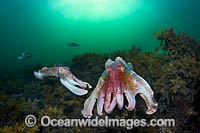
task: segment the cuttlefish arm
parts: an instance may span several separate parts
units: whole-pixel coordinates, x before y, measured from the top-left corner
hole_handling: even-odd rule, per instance
[[[98,82],[97,86],[96,87],[88,99],[85,101],[84,105],[84,109],[82,111],[83,116],[86,118],[91,118],[92,116],[92,112],[97,99],[98,99],[98,97],[100,90],[104,84],[105,82],[103,78],[101,77]]]
[[[39,79],[44,79],[46,77],[53,76],[59,78],[60,78],[60,82],[73,93],[77,95],[84,95],[88,93],[88,91],[84,89],[86,88],[90,88],[92,87],[89,83],[85,82],[82,81],[77,78],[70,72],[68,67],[55,67],[49,68],[45,67],[43,68],[37,72],[34,72],[35,77]]]
[[[131,75],[132,79],[132,83],[135,84],[134,88],[131,89],[131,91],[134,96],[139,93],[140,95],[144,100],[147,106],[148,110],[145,112],[148,114],[152,114],[156,112],[158,104],[155,100],[154,98],[154,94],[150,86],[142,77],[138,75],[134,72],[132,70]]]

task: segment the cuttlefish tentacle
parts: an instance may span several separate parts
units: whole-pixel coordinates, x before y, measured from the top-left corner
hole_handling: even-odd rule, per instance
[[[61,83],[72,92],[77,95],[84,95],[88,93],[88,90],[81,89],[71,84],[70,83],[69,81],[64,79],[60,79]]]
[[[125,96],[126,96],[128,102],[128,106],[124,107],[129,111],[132,111],[135,107],[136,102],[135,97],[134,93],[133,95],[129,90],[125,90],[127,91],[123,91],[125,92]]]
[[[96,99],[98,99],[97,102],[97,112],[100,116],[104,114],[102,113],[103,111],[104,101],[105,103],[104,99],[105,95],[104,93],[100,93],[99,97]]]
[[[144,100],[147,106],[148,110],[145,112],[148,114],[152,114],[156,112],[157,108],[158,105],[153,97],[154,93],[153,95],[153,91],[152,91],[150,86],[149,85],[143,78],[136,74],[137,73],[132,72],[131,74],[134,79],[135,79],[137,84],[136,83],[137,89],[136,94],[139,93],[140,95]]]
[[[117,103],[116,96],[116,92],[114,88],[113,84],[115,84],[113,80],[108,80],[105,85],[105,89],[104,87],[105,91],[105,96],[106,94],[105,99],[104,109],[107,113],[111,113],[114,108],[115,107]],[[110,78],[112,77],[107,77]]]
[[[105,110],[107,113],[111,113],[116,105],[117,103],[116,97],[114,95],[113,98],[109,106],[110,107],[105,108]]]
[[[77,78],[73,75],[72,74],[72,79],[81,86],[83,86],[85,89],[88,85],[88,88],[92,88],[92,87],[89,83],[85,82],[82,81]]]
[[[117,84],[118,87],[120,87],[115,90],[117,90],[116,99],[117,97],[118,108],[121,110],[123,108],[124,104],[124,98],[123,94],[125,89],[126,89],[126,84],[122,81],[125,81],[121,78],[124,77],[119,75],[120,76],[116,77],[116,81],[118,81]]]
[[[55,77],[60,78],[60,82],[73,93],[77,95],[84,95],[88,93],[88,90],[83,89],[88,87],[91,88],[91,84],[90,86],[89,84],[78,79],[71,73],[68,67],[55,67],[49,68],[45,67],[43,68],[37,72],[34,72],[35,77],[39,79],[45,79],[43,78],[51,76]]]
[[[98,93],[99,95],[100,90],[104,84],[105,82],[103,78],[100,78],[96,87],[90,96],[85,102],[84,104],[84,108],[82,112],[83,116],[87,118],[93,117],[92,116],[92,111],[96,102],[96,101],[98,97]],[[100,114],[102,113],[100,112],[99,112]]]

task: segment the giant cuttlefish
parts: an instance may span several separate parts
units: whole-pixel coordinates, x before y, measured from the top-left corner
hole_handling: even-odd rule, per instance
[[[44,79],[42,78],[51,76],[55,77],[60,78],[60,82],[73,93],[77,95],[84,95],[88,93],[88,90],[83,89],[88,87],[91,88],[92,88],[92,86],[86,82],[84,82],[75,77],[70,71],[68,67],[53,67],[49,68],[45,67],[43,68],[37,72],[34,72],[35,77],[39,79]]]
[[[123,94],[125,94],[126,99],[127,97],[128,104],[125,108],[130,111],[134,109],[135,107],[136,102],[135,100],[135,96],[139,93],[146,103],[148,110],[145,112],[148,114],[152,114],[156,112],[158,104],[156,102],[153,97],[153,92],[149,84],[141,77],[134,72],[131,63],[126,63],[122,58],[118,57],[113,61],[109,58],[105,64],[105,66],[106,70],[105,70],[100,78],[96,87],[84,104],[84,108],[82,111],[83,116],[87,118],[89,118],[92,116],[92,112],[97,99],[97,111],[98,115],[102,115],[103,108],[107,113],[111,113],[116,105],[117,103],[119,109],[122,109],[124,105],[124,98]]]

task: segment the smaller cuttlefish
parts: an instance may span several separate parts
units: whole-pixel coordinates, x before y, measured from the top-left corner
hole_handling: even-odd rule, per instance
[[[92,88],[92,87],[89,83],[85,82],[82,81],[75,77],[70,71],[68,67],[53,67],[49,68],[45,67],[43,68],[37,72],[34,72],[35,77],[42,80],[43,79],[46,77],[53,77],[51,76],[55,77],[60,78],[60,82],[73,93],[77,95],[84,95],[88,93],[88,90],[85,90],[85,88]]]

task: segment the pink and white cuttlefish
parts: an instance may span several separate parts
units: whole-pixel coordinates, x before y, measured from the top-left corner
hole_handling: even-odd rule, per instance
[[[109,59],[108,60],[105,64],[105,66],[106,70],[105,70],[100,78],[96,87],[90,96],[85,102],[84,104],[84,108],[82,111],[83,116],[87,118],[91,118],[93,109],[96,102],[97,100],[97,111],[98,115],[102,115],[103,108],[107,113],[111,113],[117,104],[119,109],[122,109],[124,105],[124,98],[123,94],[125,94],[125,98],[126,96],[128,102],[128,106],[125,106],[126,109],[130,111],[134,109],[135,107],[136,102],[135,100],[135,96],[139,93],[146,103],[148,110],[145,112],[148,114],[152,114],[156,112],[158,104],[156,102],[153,97],[153,92],[149,84],[141,77],[134,72],[131,63],[126,63],[122,58],[118,57],[113,61]]]
[[[60,78],[60,82],[73,93],[77,95],[84,95],[88,93],[88,90],[85,90],[85,88],[92,88],[92,87],[89,83],[85,82],[84,82],[75,77],[70,71],[68,67],[53,67],[49,68],[45,67],[43,68],[37,72],[34,72],[35,77],[42,80],[45,77],[53,76],[54,77]]]

